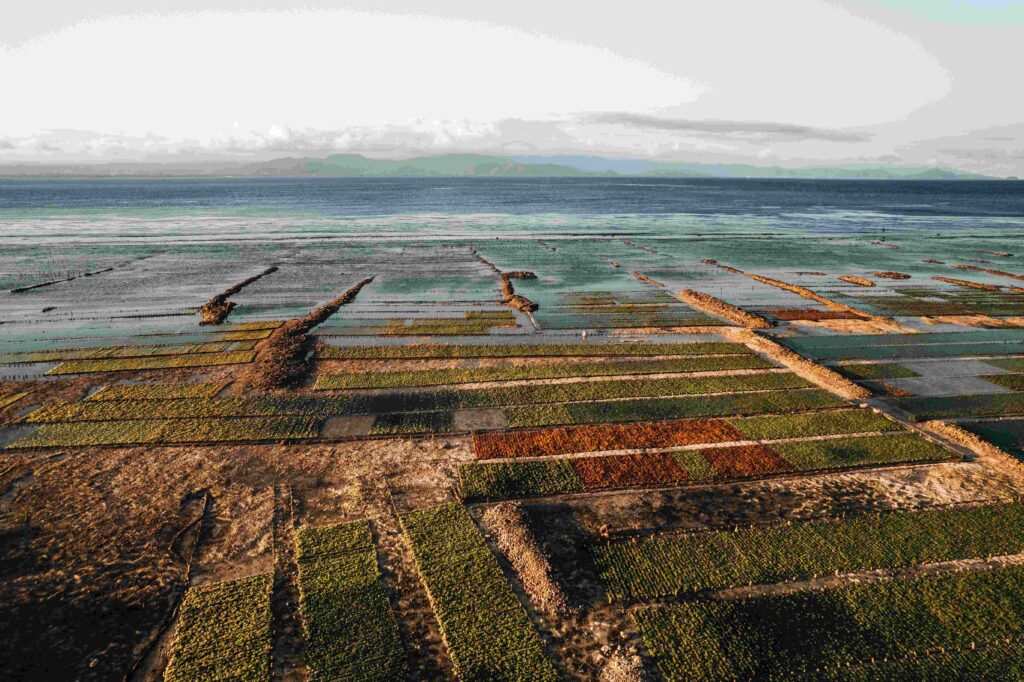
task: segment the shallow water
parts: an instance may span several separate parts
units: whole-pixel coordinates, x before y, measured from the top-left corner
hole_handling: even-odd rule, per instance
[[[533,270],[537,280],[515,280],[515,290],[542,305],[535,318],[543,325],[600,328],[608,320],[575,307],[580,293],[642,303],[665,291],[672,309],[663,320],[696,318],[695,312],[670,296],[681,288],[697,288],[753,310],[818,309],[817,303],[701,262],[708,259],[801,285],[868,310],[889,314],[924,286],[934,301],[1015,313],[1017,304],[1010,295],[987,296],[930,280],[936,274],[1006,285],[997,275],[952,270],[950,262],[995,261],[990,267],[1024,273],[1022,256],[995,256],[987,252],[1016,252],[1024,242],[1024,182],[853,182],[604,178],[582,179],[361,179],[309,178],[303,179],[81,180],[0,180],[0,290],[58,282],[0,299],[0,325],[8,342],[75,336],[81,346],[158,327],[167,333],[196,334],[198,318],[193,311],[216,294],[274,264],[281,269],[236,294],[232,321],[284,319],[303,315],[370,274],[377,278],[358,298],[380,317],[456,317],[470,306],[485,309],[501,305],[496,273],[474,257],[471,247],[502,270]],[[837,280],[840,274],[864,275],[883,269],[905,272],[915,279],[864,289]],[[639,271],[666,285],[660,292],[630,276]],[[358,306],[337,314],[336,325],[360,316]]]

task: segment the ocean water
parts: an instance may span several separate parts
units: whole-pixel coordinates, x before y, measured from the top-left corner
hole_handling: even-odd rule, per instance
[[[516,283],[517,291],[539,303],[552,328],[576,322],[567,307],[581,291],[633,298],[651,289],[629,273],[642,272],[664,284],[667,292],[693,287],[755,310],[773,307],[807,308],[807,300],[712,266],[710,260],[808,286],[869,308],[905,298],[903,287],[935,289],[934,275],[961,276],[952,264],[998,261],[997,268],[1024,274],[1024,182],[908,182],[602,178],[568,179],[442,178],[382,179],[311,178],[206,179],[4,180],[0,190],[0,348],[19,349],[144,333],[149,328],[186,337],[197,332],[195,310],[214,294],[275,264],[280,270],[236,295],[235,321],[294,318],[327,301],[365,276],[377,278],[345,316],[375,319],[430,307],[434,315],[462,314],[460,306],[498,301],[495,272],[475,259],[477,252],[503,270],[533,270],[539,278]],[[912,281],[863,290],[837,279],[840,274],[861,275],[877,270],[893,270],[913,275]],[[972,271],[971,279],[1003,286],[998,275]],[[1019,299],[997,302],[1017,315]]]
[[[868,218],[872,216],[930,218],[1024,218],[1024,181],[833,181],[726,179],[593,178],[241,178],[237,179],[166,179],[0,180],[0,217],[54,213],[141,212],[179,213],[183,212],[308,214],[329,217],[435,214],[586,215],[720,215],[782,218],[795,215],[831,215],[851,213]]]

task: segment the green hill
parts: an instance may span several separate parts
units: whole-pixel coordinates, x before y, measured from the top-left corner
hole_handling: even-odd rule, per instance
[[[581,176],[589,173],[565,166],[553,164],[528,164],[501,157],[465,154],[421,157],[403,160],[376,160],[352,154],[330,156],[324,159],[305,159],[305,174],[323,176],[371,177],[376,176],[413,176],[432,177],[455,176]]]

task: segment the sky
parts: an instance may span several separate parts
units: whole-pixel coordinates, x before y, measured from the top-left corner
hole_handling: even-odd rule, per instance
[[[797,166],[876,165],[940,167],[999,176],[1024,176],[1024,95],[1018,70],[1024,62],[1024,0],[723,0],[677,3],[641,0],[628,3],[550,2],[481,3],[464,0],[283,3],[279,0],[40,1],[2,4],[0,22],[0,162],[250,160],[348,153],[390,158],[460,152],[512,155],[590,155],[670,161]]]

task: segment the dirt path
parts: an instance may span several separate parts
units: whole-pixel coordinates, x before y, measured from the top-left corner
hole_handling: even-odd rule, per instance
[[[182,566],[181,585],[168,595],[168,602],[164,619],[150,634],[137,650],[135,663],[124,676],[124,682],[159,682],[169,662],[181,603],[192,577],[192,563],[212,519],[213,498],[208,489],[185,496],[182,501],[180,515],[185,522],[173,536],[168,544],[169,551],[178,558]]]
[[[271,606],[274,618],[274,626],[272,650],[272,679],[276,682],[301,682],[308,679],[308,672],[301,658],[304,640],[302,618],[300,611],[297,578],[298,572],[295,539],[296,507],[291,484],[279,483],[274,486],[273,544],[274,564],[274,585]]]
[[[410,680],[450,679],[453,675],[452,664],[442,640],[438,624],[416,568],[414,558],[400,527],[398,514],[404,511],[397,506],[390,484],[383,475],[362,481],[368,516],[372,519],[381,561],[382,577],[394,612],[397,616],[400,633],[408,655]]]

